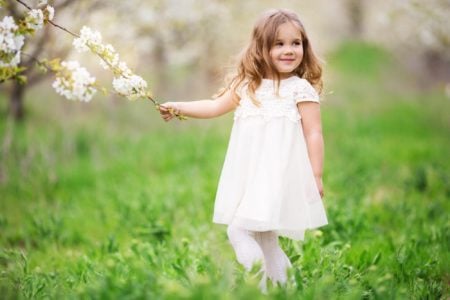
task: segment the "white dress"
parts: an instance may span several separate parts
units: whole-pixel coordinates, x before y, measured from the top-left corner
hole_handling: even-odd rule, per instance
[[[319,102],[319,96],[307,80],[294,76],[280,81],[278,97],[273,80],[264,79],[255,94],[261,105],[257,107],[252,103],[245,86],[238,93],[241,98],[240,104],[236,110],[228,148],[218,186],[215,202],[213,222],[221,224],[233,224],[252,231],[274,231],[281,235],[297,240],[303,240],[305,230],[319,227],[327,224],[327,217],[314,178],[300,121],[301,117],[295,104],[301,101],[310,101]]]

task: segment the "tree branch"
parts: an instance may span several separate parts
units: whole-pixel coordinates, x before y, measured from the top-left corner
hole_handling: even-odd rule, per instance
[[[7,5],[5,7],[9,15],[10,15],[15,19],[19,19],[21,15],[19,12],[17,5],[11,1],[7,1]]]
[[[71,0],[67,0],[63,1],[59,3],[54,5],[55,10],[59,10],[71,5],[75,3],[77,1]]]
[[[49,72],[45,73],[44,73],[37,71],[33,71],[28,77],[28,81],[27,85],[32,86],[51,76],[53,74]],[[66,47],[53,55],[51,56],[62,58],[60,57],[65,57],[70,53],[71,49],[71,47]]]
[[[33,64],[33,58],[35,57],[39,57],[42,52],[44,48],[45,43],[46,43],[50,36],[50,32],[49,27],[46,26],[44,29],[44,32],[37,41],[35,46],[33,50],[30,55],[30,57],[28,60],[24,61],[24,65],[28,68],[30,68]]]
[[[76,34],[61,26],[57,24],[50,20],[48,20],[46,21],[55,27],[56,27],[66,32],[75,37],[79,37],[80,36]],[[14,0],[16,1],[24,6],[29,10],[32,10],[32,8],[22,1],[20,0]]]

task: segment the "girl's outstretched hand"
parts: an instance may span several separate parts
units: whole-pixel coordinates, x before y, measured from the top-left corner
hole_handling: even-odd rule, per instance
[[[167,102],[166,103],[160,104],[158,108],[162,118],[167,122],[171,120],[175,116],[180,114],[180,112],[175,102]]]

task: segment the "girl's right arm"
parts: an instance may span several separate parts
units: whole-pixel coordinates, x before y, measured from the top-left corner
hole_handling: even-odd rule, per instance
[[[187,117],[203,119],[218,117],[219,116],[229,112],[236,108],[237,104],[233,99],[233,93],[230,89],[224,93],[224,94],[217,98],[213,100],[203,100],[180,102],[168,102],[164,103],[159,106],[159,110],[163,119],[166,121],[170,121],[175,115],[175,114],[179,114]]]

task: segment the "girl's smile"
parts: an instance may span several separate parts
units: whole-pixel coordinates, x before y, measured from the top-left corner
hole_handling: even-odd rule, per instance
[[[280,61],[285,62],[293,62],[296,60],[292,58],[283,58],[285,59],[280,59]]]

